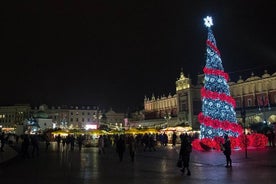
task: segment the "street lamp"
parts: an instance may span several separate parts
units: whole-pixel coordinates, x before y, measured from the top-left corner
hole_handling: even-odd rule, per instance
[[[169,121],[171,118],[171,117],[170,113],[167,113],[164,117],[164,118],[166,121],[166,125],[168,125]]]
[[[241,110],[241,114],[242,120],[244,127],[244,137],[245,141],[244,139],[245,149],[245,158],[249,157],[247,155],[247,142],[246,127],[246,121],[245,123],[246,115],[245,105],[243,101],[243,106]]]
[[[262,95],[261,98],[258,98],[259,112],[262,113],[263,117],[263,123],[267,124],[268,126],[268,123],[266,117],[266,111],[268,111],[272,110],[271,109],[269,102],[268,97],[266,99],[266,97]],[[267,106],[267,110],[266,109],[265,107]]]

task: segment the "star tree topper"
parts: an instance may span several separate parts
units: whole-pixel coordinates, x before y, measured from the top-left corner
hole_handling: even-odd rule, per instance
[[[205,18],[204,19],[204,23],[206,27],[211,28],[209,27],[213,26],[213,22],[212,17],[208,16]]]

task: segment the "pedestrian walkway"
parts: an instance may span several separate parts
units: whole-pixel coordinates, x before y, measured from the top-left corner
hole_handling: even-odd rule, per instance
[[[222,152],[218,151],[201,152],[194,150],[191,154],[191,176],[182,175],[176,165],[178,154],[179,146],[175,149],[170,146],[164,147],[157,147],[157,151],[148,151],[138,150],[135,157],[135,161],[132,163],[127,149],[122,162],[119,162],[119,158],[114,148],[105,149],[105,154],[98,154],[98,148],[84,148],[79,152],[76,148],[73,152],[68,149],[58,149],[53,143],[47,153],[42,149],[39,157],[27,159],[20,159],[5,166],[0,169],[0,173],[1,183],[10,184],[21,184],[23,181],[29,184],[79,184],[83,183],[110,184],[118,183],[123,184],[184,184],[196,183],[199,184],[226,184],[231,183],[244,184],[248,183],[253,184],[258,184],[264,182],[267,184],[274,184],[276,180],[276,158],[276,149],[248,150],[248,158],[245,158],[245,151],[233,150],[232,158],[233,164],[233,168],[225,168],[225,158]]]

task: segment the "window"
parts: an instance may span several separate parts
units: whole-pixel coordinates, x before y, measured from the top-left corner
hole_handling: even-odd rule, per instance
[[[70,121],[73,122],[73,118],[71,118]]]
[[[242,107],[240,105],[240,101],[237,100],[236,102],[236,106],[237,108]]]
[[[82,118],[82,122],[84,122],[84,118]]]
[[[248,99],[247,101],[248,105],[248,107],[251,107],[252,105],[252,99]]]

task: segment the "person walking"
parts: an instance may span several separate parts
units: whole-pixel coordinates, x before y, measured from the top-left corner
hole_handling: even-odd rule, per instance
[[[79,149],[80,152],[81,150],[83,145],[84,137],[81,135],[80,134],[77,138],[78,145]]]
[[[123,159],[123,155],[125,151],[125,141],[123,135],[120,135],[118,141],[116,143],[116,150],[119,156],[119,161],[121,162]]]
[[[32,152],[32,158],[33,158],[36,156],[34,155],[39,156],[39,145],[38,136],[36,133],[35,135],[31,135],[30,140],[31,138]]]
[[[3,152],[4,152],[4,146],[6,142],[6,140],[5,133],[3,132],[1,133],[0,131],[0,138],[1,144],[0,151]]]
[[[275,147],[275,132],[274,134],[273,130],[268,130],[266,134],[266,135],[268,138],[268,142],[270,147]]]
[[[191,174],[189,167],[190,158],[190,154],[192,150],[192,146],[190,140],[188,139],[188,135],[187,135],[183,136],[183,137],[181,141],[181,146],[179,154],[179,159],[182,160],[182,169],[179,170],[184,174],[186,169],[187,169],[187,175],[190,176]]]
[[[134,158],[136,149],[136,144],[135,139],[133,135],[132,134],[129,138],[129,143],[128,141],[129,147],[129,152],[131,159],[132,162],[134,162]]]
[[[98,141],[99,154],[104,154],[105,153],[104,148],[104,146],[105,144],[103,135],[100,135]]]
[[[232,166],[231,153],[231,144],[230,139],[227,134],[226,136],[225,134],[224,139],[224,143],[222,145],[222,150],[226,158],[226,166],[224,167],[229,168],[233,167]]]
[[[59,133],[58,136],[56,138],[58,149],[60,148],[61,139],[61,135]]]
[[[176,146],[176,142],[177,136],[175,130],[172,135],[172,146],[175,147]]]
[[[47,134],[44,134],[45,144],[45,152],[47,152],[50,145],[50,139]]]
[[[30,158],[29,151],[29,145],[30,143],[29,136],[28,134],[24,134],[23,136],[22,134],[22,139],[23,139],[21,148],[22,152],[22,157],[25,158]]]

